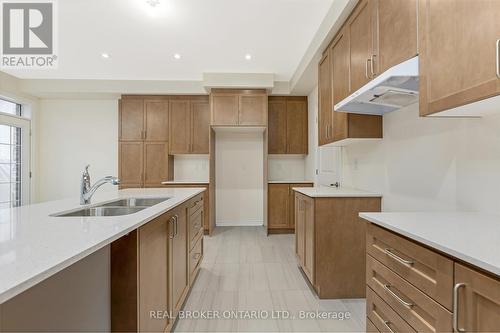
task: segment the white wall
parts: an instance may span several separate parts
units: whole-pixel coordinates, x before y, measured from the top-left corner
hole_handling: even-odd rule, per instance
[[[216,225],[263,225],[263,132],[216,132]]]
[[[86,164],[90,164],[91,179],[93,183],[100,178],[109,175],[118,176],[118,100],[40,100],[40,107],[38,129],[39,163],[37,172],[39,201],[45,201],[68,197],[77,197],[79,192],[80,180],[83,169]],[[102,187],[102,191],[116,191],[117,187],[107,184]]]
[[[298,181],[309,180],[312,178],[305,178],[305,157],[301,155],[269,155],[268,162],[268,179],[272,181]]]
[[[363,143],[343,148],[344,174],[344,184],[383,193],[383,210],[388,211],[412,211],[425,210],[429,211],[464,210],[500,213],[500,206],[497,201],[500,196],[500,116],[493,116],[480,119],[467,119],[419,118],[417,104],[401,110],[384,115],[384,139],[377,143]]]
[[[174,155],[174,180],[179,181],[209,181],[209,155]]]

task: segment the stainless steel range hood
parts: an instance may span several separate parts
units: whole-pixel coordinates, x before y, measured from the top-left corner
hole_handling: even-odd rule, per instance
[[[335,105],[333,111],[363,114],[379,115],[396,110],[418,102],[419,87],[418,68],[418,55],[387,70],[362,87],[357,91]]]

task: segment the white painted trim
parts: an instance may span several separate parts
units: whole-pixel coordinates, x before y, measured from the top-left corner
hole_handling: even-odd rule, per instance
[[[216,226],[226,227],[229,226],[263,226],[264,224],[263,220],[248,220],[244,221],[216,221]]]

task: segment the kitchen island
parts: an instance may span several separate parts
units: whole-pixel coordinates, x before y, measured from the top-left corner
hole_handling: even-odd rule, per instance
[[[0,324],[0,331],[12,328],[4,326],[10,323],[9,314],[18,297],[22,299],[34,287],[55,275],[63,274],[66,269],[70,270],[107,247],[109,251],[101,256],[108,262],[99,262],[99,270],[109,270],[101,276],[109,276],[108,280],[103,282],[104,286],[112,284],[109,289],[113,290],[113,275],[112,268],[117,255],[112,253],[113,243],[124,236],[134,234],[141,235],[141,228],[154,223],[161,224],[163,229],[156,229],[166,234],[161,235],[166,241],[165,248],[171,247],[179,233],[185,243],[186,252],[202,245],[201,235],[196,230],[197,225],[202,231],[201,217],[203,210],[203,188],[170,188],[166,189],[130,189],[109,193],[100,193],[94,198],[92,206],[103,204],[121,199],[134,198],[169,198],[164,201],[129,215],[115,216],[57,217],[52,215],[72,211],[80,206],[77,198],[47,202],[10,209],[0,210]],[[187,282],[190,286],[189,276],[190,260],[185,252],[186,261],[185,265]],[[178,216],[184,216],[184,221],[177,217],[169,219],[167,214],[175,210]],[[92,266],[86,266],[85,270],[90,276],[95,273]],[[147,248],[147,238],[143,238],[140,244]],[[57,282],[62,288],[71,281]],[[197,265],[201,261],[202,251],[197,256]],[[112,308],[109,312],[110,321],[114,317]],[[196,241],[200,241],[196,245],[188,246]],[[116,295],[111,295],[111,304]],[[193,217],[192,226],[189,218]],[[79,288],[75,281],[75,288]]]

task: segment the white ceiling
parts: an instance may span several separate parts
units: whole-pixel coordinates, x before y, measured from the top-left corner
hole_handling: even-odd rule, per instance
[[[313,38],[334,0],[160,0],[161,4],[154,9],[143,0],[58,0],[59,31],[58,46],[59,67],[55,70],[23,71],[6,71],[21,78],[141,80],[201,80],[204,72],[235,73],[275,73],[275,81],[290,81]],[[110,59],[101,58],[101,53],[109,53]],[[245,60],[245,54],[252,54],[252,61]],[[175,52],[183,56],[178,60],[174,59]]]

